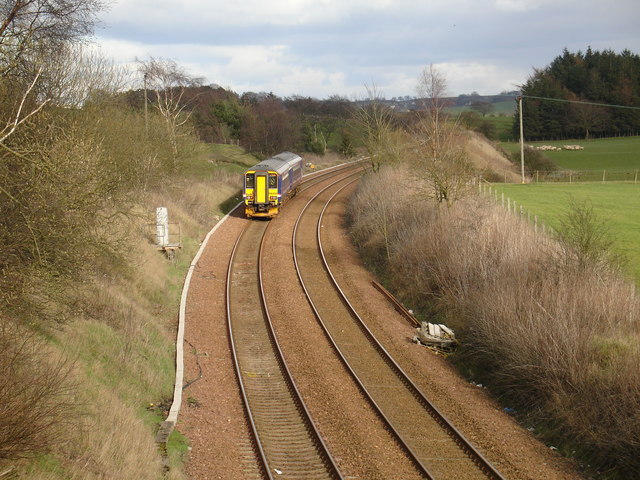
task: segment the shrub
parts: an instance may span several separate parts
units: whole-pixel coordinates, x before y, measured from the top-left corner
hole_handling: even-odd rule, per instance
[[[538,171],[554,171],[558,169],[557,165],[548,157],[540,151],[525,145],[524,150],[524,165],[527,172],[530,175]],[[519,151],[511,153],[511,161],[518,166],[521,163],[520,152]]]
[[[476,130],[484,135],[487,139],[492,140],[498,140],[498,134],[497,129],[495,123],[489,120],[482,120],[476,129]]]
[[[614,239],[606,222],[598,218],[594,212],[592,205],[588,202],[578,203],[571,201],[568,209],[560,219],[560,223],[555,232],[555,236],[562,250],[558,260],[567,268],[574,268],[580,271],[590,268],[598,268],[605,269],[617,266],[624,262],[623,258],[614,251]]]
[[[0,348],[2,352],[0,356],[0,460],[21,458],[45,451],[64,436],[63,428],[73,416],[72,411],[73,405],[71,391],[73,386],[69,380],[71,364],[63,359],[51,359],[51,353],[44,344],[23,329],[3,320],[0,326]]]

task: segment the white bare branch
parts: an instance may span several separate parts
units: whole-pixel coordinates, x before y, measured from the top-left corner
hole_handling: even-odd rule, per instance
[[[26,100],[35,86],[43,70],[39,69],[33,80],[23,95],[14,119],[6,125],[0,133],[0,143],[2,143],[16,131],[18,127],[31,117],[37,113],[48,103],[50,99],[46,99],[43,101],[36,107],[23,117],[22,113]]]

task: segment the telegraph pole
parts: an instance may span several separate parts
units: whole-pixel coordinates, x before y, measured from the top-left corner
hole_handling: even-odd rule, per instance
[[[520,139],[520,148],[521,170],[521,183],[524,184],[525,182],[524,156],[524,147],[523,124],[523,98],[521,94],[517,99],[519,103],[519,117]]]

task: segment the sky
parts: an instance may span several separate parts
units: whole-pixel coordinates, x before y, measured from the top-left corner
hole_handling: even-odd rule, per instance
[[[566,48],[571,52],[610,49],[618,52],[626,48],[640,55],[640,0],[114,0],[101,16],[96,38],[102,53],[119,64],[133,65],[136,59],[173,59],[191,75],[205,78],[205,84],[216,84],[237,92],[272,92],[280,97],[307,96],[322,99],[336,94],[353,100],[366,98],[368,88],[387,98],[417,95],[418,76],[431,65],[446,78],[448,95],[477,93],[486,95],[515,90],[538,68],[544,68]]]

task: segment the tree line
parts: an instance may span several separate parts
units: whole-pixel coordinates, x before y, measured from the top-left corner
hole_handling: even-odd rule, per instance
[[[268,156],[287,149],[324,154],[329,147],[346,154],[352,150],[352,138],[347,121],[352,113],[352,104],[348,99],[335,95],[323,101],[309,97],[295,96],[282,98],[267,92],[245,92],[241,94],[215,85],[204,85],[191,81],[178,86],[157,83],[148,90],[141,89],[131,90],[122,94],[128,104],[139,113],[144,107],[145,94],[148,101],[156,102],[159,93],[181,89],[179,104],[191,117],[194,130],[201,141],[212,143],[235,143],[260,156]],[[175,68],[167,60],[157,60],[166,68]],[[149,64],[143,62],[142,72],[147,72]]]
[[[594,51],[590,47],[584,52],[570,52],[566,49],[545,68],[535,69],[533,74],[521,88],[521,93],[524,97],[523,116],[526,140],[532,140],[599,137],[633,135],[640,133],[640,56],[626,49],[618,54],[612,50]],[[515,136],[519,136],[518,112],[516,112],[513,130]],[[603,104],[637,108],[620,108],[593,104]]]

